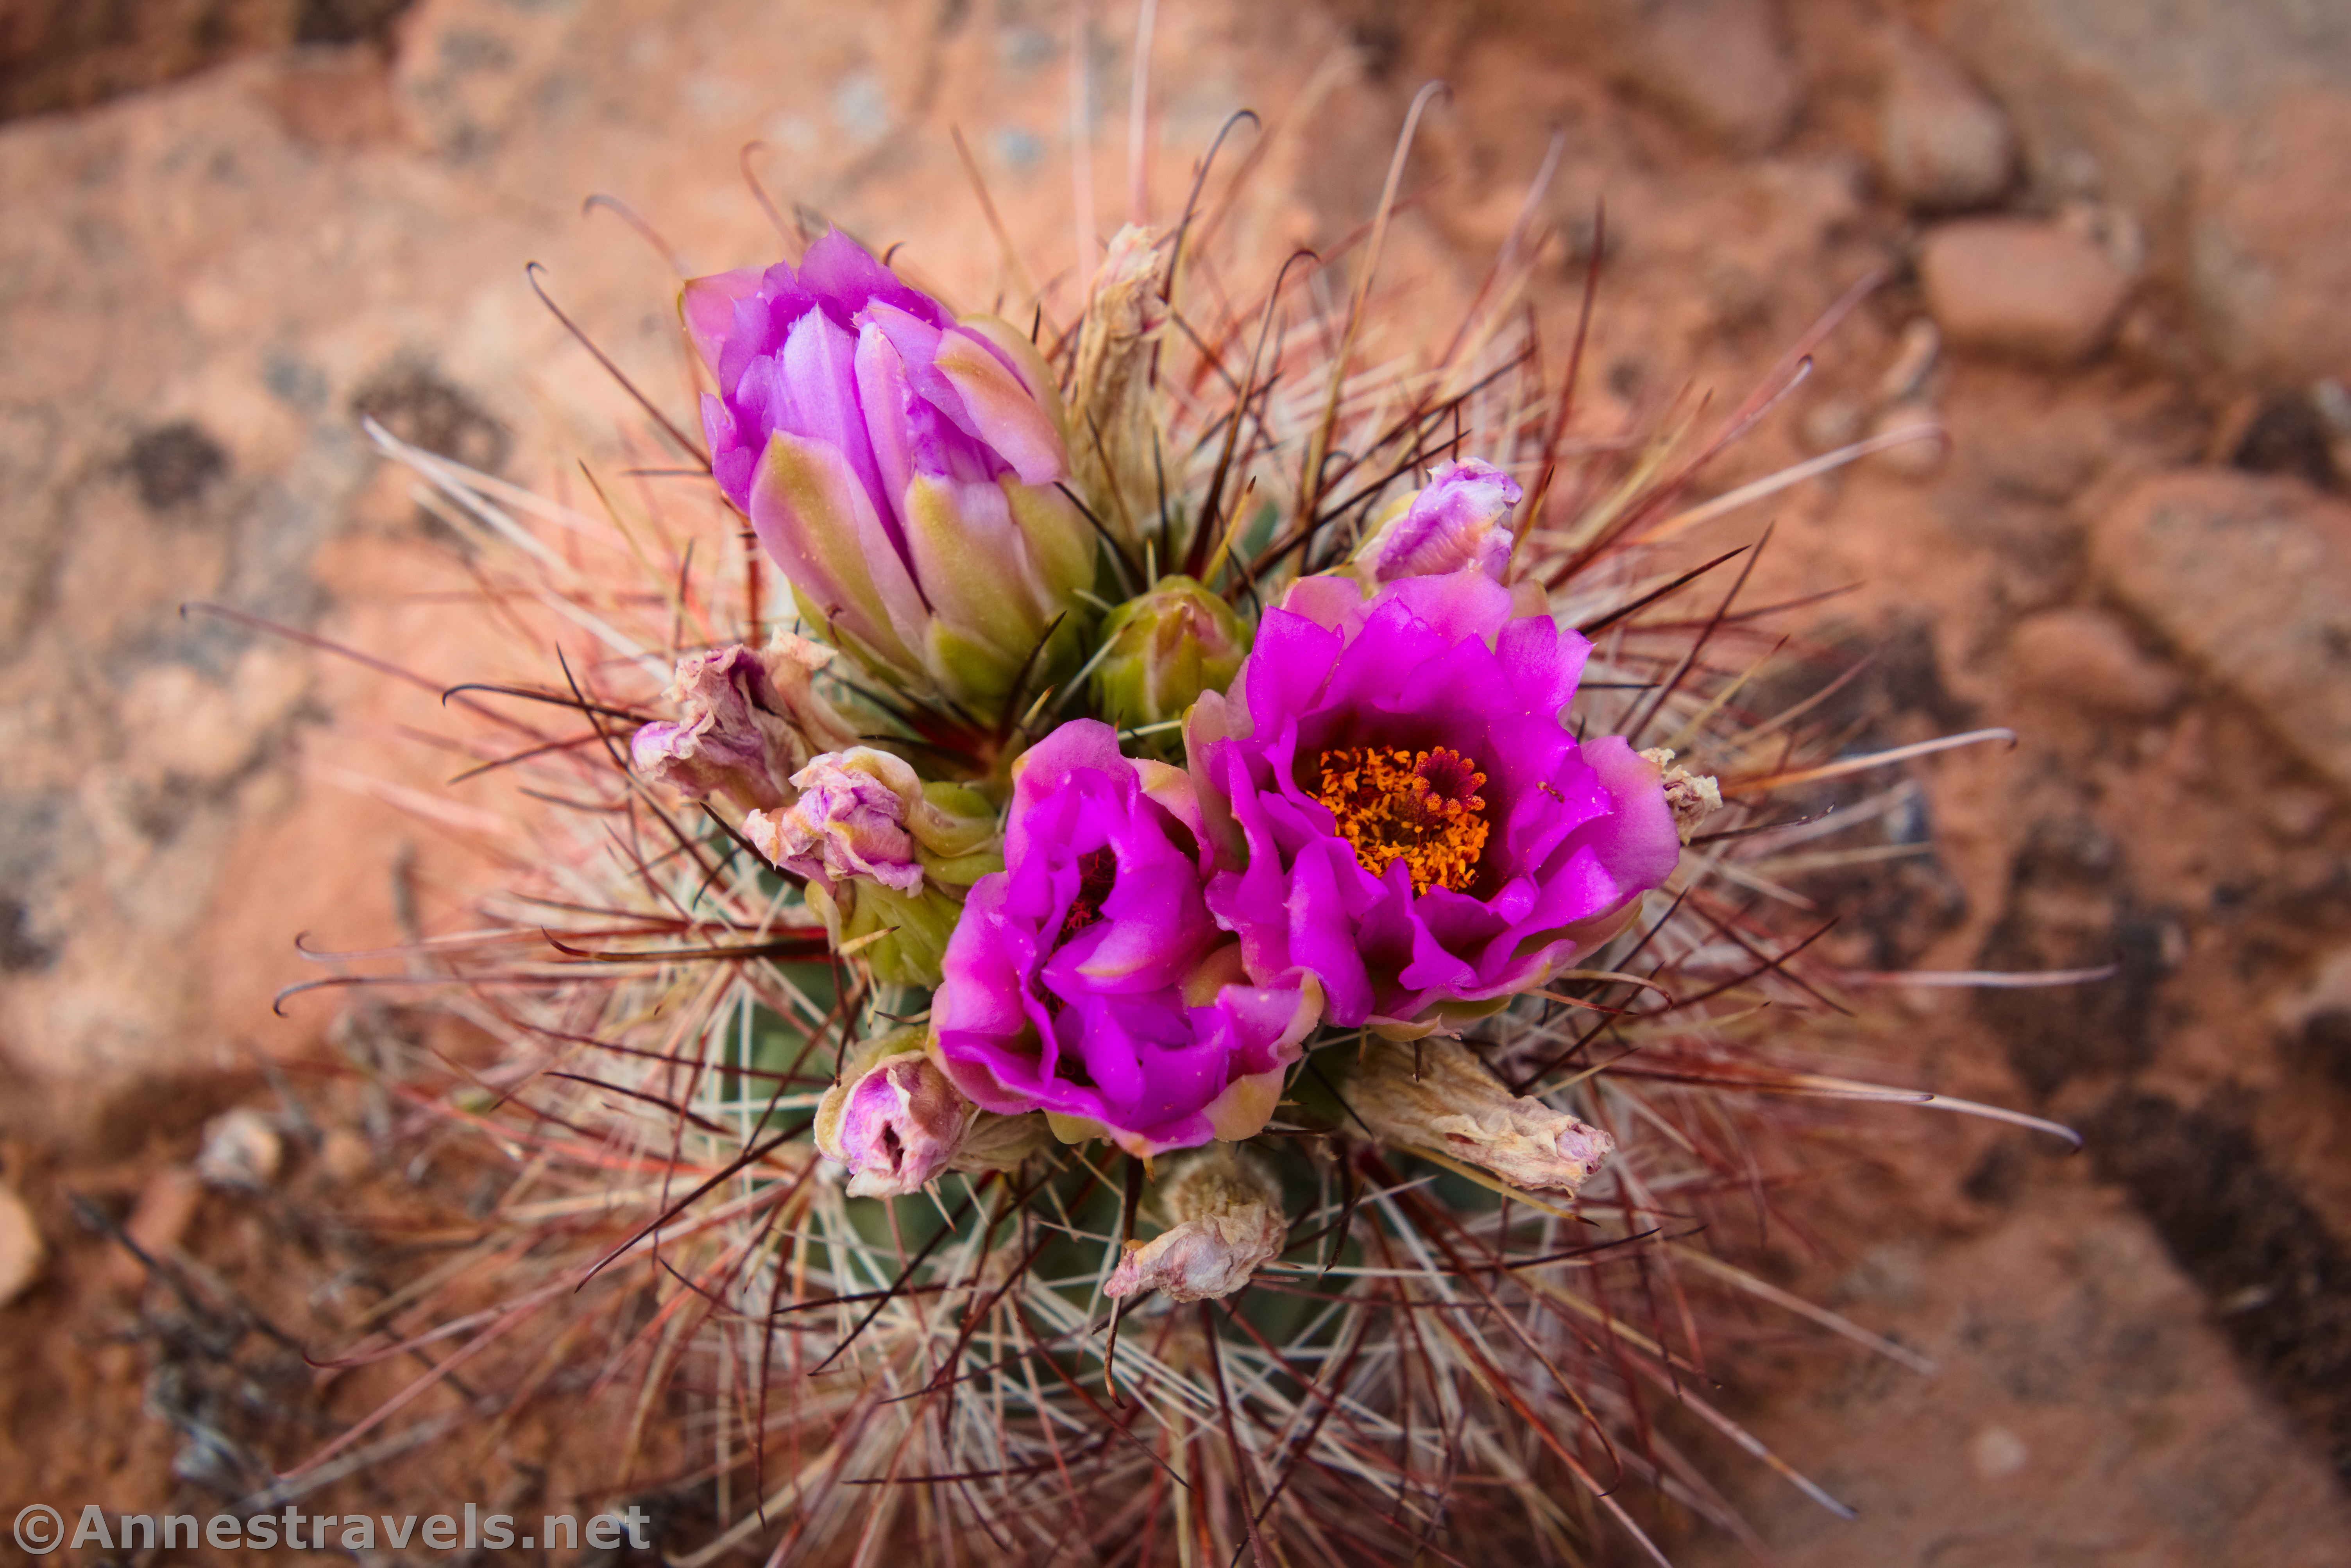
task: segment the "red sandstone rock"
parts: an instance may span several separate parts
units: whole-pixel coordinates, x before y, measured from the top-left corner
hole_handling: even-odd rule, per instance
[[[2281,99],[2258,120],[2207,144],[2189,237],[2190,289],[2210,346],[2227,364],[2282,381],[2351,376],[2351,92],[2304,91]]]
[[[1929,309],[1951,345],[2007,353],[2044,364],[2079,363],[2106,343],[2129,289],[2130,279],[2093,240],[2064,226],[2040,220],[2001,217],[1954,221],[1930,231],[1920,247],[1919,267]]]
[[[2083,606],[2045,611],[2020,622],[2011,637],[2010,655],[2020,685],[2046,695],[2076,702],[2094,709],[2129,716],[2148,717],[2168,707],[2181,693],[2179,676],[2143,654],[2126,626],[2109,613]]]
[[[2207,347],[2227,362],[2285,382],[2342,374],[2351,346],[2344,312],[2349,192],[2344,152],[2351,139],[2351,35],[2342,5],[2308,0],[1953,0],[1934,9],[1939,39],[1998,95],[2016,121],[2031,182],[2047,196],[2111,200],[2130,211],[2150,234],[2157,276],[2194,298]]]
[[[1923,38],[1906,30],[1896,34],[1891,47],[1880,113],[1880,163],[1889,188],[1911,207],[1949,211],[1985,204],[1997,197],[2011,180],[2015,160],[2015,140],[2005,112],[1948,57]]]
[[[2092,544],[2095,567],[2107,590],[2147,620],[2211,677],[2238,695],[2289,749],[2341,789],[2351,789],[2351,506],[2292,479],[2214,469],[2183,471],[2147,481],[2097,522]]]
[[[11,1189],[0,1186],[0,1308],[4,1308],[32,1285],[42,1269],[45,1249],[40,1236],[24,1200]]]

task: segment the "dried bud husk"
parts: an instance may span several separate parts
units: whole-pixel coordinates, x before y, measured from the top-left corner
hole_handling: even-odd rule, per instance
[[[916,1192],[947,1170],[973,1172],[1012,1168],[1050,1140],[1040,1116],[1003,1116],[983,1112],[958,1091],[929,1053],[925,1030],[909,1026],[862,1041],[851,1053],[840,1079],[820,1101],[812,1132],[820,1152],[852,1171],[846,1189],[852,1196],[886,1197]]]
[[[764,651],[738,643],[680,658],[669,695],[680,714],[678,719],[644,725],[631,738],[632,761],[639,772],[697,801],[717,794],[745,810],[778,809],[795,798],[787,780],[816,754],[853,742],[856,731],[813,687],[812,677],[834,657],[832,650],[781,631]]]
[[[1113,236],[1093,281],[1079,334],[1070,402],[1070,450],[1074,484],[1109,529],[1129,549],[1136,548],[1147,522],[1157,517],[1159,490],[1149,404],[1152,361],[1169,315],[1164,292],[1169,256],[1156,231],[1129,225]]]
[[[1346,1105],[1379,1140],[1481,1166],[1512,1185],[1532,1191],[1559,1192],[1572,1197],[1614,1150],[1611,1135],[1534,1098],[1513,1095],[1467,1047],[1449,1038],[1433,1037],[1409,1044],[1374,1040],[1344,1086]]]
[[[1054,1146],[1056,1142],[1042,1113],[1002,1114],[978,1109],[949,1166],[954,1170],[969,1173],[1014,1169],[1031,1155]]]
[[[1260,1157],[1236,1144],[1216,1143],[1175,1161],[1158,1184],[1157,1202],[1170,1227],[1150,1241],[1129,1247],[1104,1286],[1105,1294],[1119,1299],[1155,1290],[1175,1303],[1219,1299],[1243,1289],[1260,1265],[1280,1255],[1289,1232],[1277,1180]]]
[[[1121,605],[1103,625],[1105,650],[1092,677],[1099,715],[1117,728],[1132,729],[1180,718],[1205,690],[1223,691],[1231,682],[1249,649],[1247,632],[1228,604],[1190,577],[1176,574],[1162,579],[1151,591]]]
[[[1687,843],[1699,827],[1723,805],[1718,780],[1714,776],[1696,774],[1673,763],[1676,754],[1671,748],[1656,747],[1643,750],[1639,755],[1658,768],[1667,800],[1681,841]]]

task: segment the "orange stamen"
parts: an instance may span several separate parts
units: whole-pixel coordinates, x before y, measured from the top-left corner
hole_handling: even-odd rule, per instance
[[[1322,752],[1317,761],[1321,782],[1311,792],[1333,813],[1338,831],[1354,850],[1360,863],[1374,875],[1383,875],[1397,859],[1406,862],[1416,894],[1439,885],[1463,892],[1473,883],[1490,829],[1480,790],[1488,779],[1468,756],[1445,747],[1417,752],[1397,747],[1337,747]]]

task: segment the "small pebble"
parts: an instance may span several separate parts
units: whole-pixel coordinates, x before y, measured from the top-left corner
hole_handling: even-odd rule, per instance
[[[1979,1477],[1986,1480],[1999,1480],[2018,1473],[2031,1461],[2030,1449],[2021,1437],[2004,1427],[1991,1426],[1980,1429],[1969,1441],[1970,1462]]]
[[[2095,239],[2063,224],[2024,218],[1990,217],[1952,221],[1931,229],[1921,244],[1917,264],[1930,312],[1949,343],[2058,366],[2080,363],[2106,346],[2130,289],[2130,277]]]
[[[1877,391],[1878,401],[1888,403],[1910,399],[1919,392],[1940,351],[1940,333],[1929,318],[1917,316],[1905,325],[1894,358],[1881,377]]]
[[[41,1272],[45,1258],[45,1246],[26,1204],[13,1189],[0,1186],[0,1308],[4,1308],[30,1288]]]
[[[203,1145],[194,1166],[197,1174],[207,1185],[226,1189],[259,1190],[272,1184],[283,1161],[284,1139],[271,1118],[258,1111],[240,1106],[211,1120],[204,1129]]]
[[[1908,206],[1931,210],[1952,210],[1983,205],[1997,198],[2009,183],[2015,162],[2016,141],[2005,113],[1953,63],[1926,40],[1905,30],[1895,41],[1880,108],[1880,160],[1888,185]]]
[[[1914,431],[1918,434],[1873,455],[1867,461],[1872,467],[1917,482],[1933,476],[1943,465],[1949,444],[1935,409],[1919,401],[1896,402],[1885,410],[1870,423],[1869,437],[1893,436]]]
[[[152,1258],[175,1251],[193,1219],[204,1195],[203,1184],[192,1169],[173,1167],[155,1172],[148,1179],[123,1229],[128,1239]],[[144,1281],[147,1273],[140,1260],[127,1249],[116,1250],[109,1261],[108,1275],[120,1286],[135,1289]]]
[[[2020,621],[2011,637],[2010,653],[2018,684],[2044,696],[2074,701],[2100,711],[2140,718],[2150,717],[2173,706],[2182,691],[2179,675],[2144,654],[2127,628],[2115,615],[2083,606],[2045,611]]]
[[[1652,0],[1644,5],[1604,8],[1622,11],[1622,23],[1601,47],[1613,59],[1614,71],[1682,122],[1734,152],[1751,154],[1767,151],[1785,138],[1801,110],[1803,84],[1787,38],[1780,8],[1765,0]]]
[[[1818,454],[1840,448],[1860,439],[1865,416],[1864,406],[1855,399],[1838,394],[1824,398],[1806,412],[1801,423],[1800,436],[1808,449]]]
[[[2281,784],[2264,792],[2261,802],[2263,818],[2273,831],[2288,842],[2304,842],[2315,837],[2325,822],[2334,806],[2333,797],[2323,789],[2308,785]]]
[[[359,1180],[371,1169],[375,1162],[372,1149],[364,1137],[347,1129],[338,1128],[327,1134],[321,1143],[319,1154],[319,1168],[330,1181],[346,1184]]]

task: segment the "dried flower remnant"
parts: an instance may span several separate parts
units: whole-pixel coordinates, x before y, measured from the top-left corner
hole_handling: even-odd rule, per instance
[[[690,336],[720,388],[702,402],[715,478],[788,576],[804,620],[878,673],[986,707],[1000,703],[1092,579],[1095,541],[1080,511],[1058,487],[1070,473],[1060,393],[1051,372],[1024,335],[989,317],[958,319],[837,230],[811,244],[802,261],[697,278],[686,284],[681,305]]]
[[[850,1168],[849,1193],[862,1197],[890,1197],[917,1191],[948,1168],[975,1109],[922,1050],[919,1031],[906,1029],[871,1041],[862,1054],[862,1071],[845,1073],[820,1101],[813,1134],[820,1153]]]
[[[919,797],[919,782],[902,760],[863,747],[820,758],[793,776],[792,784],[802,792],[791,807],[771,817],[762,812],[748,830],[753,844],[778,866],[831,887],[841,879],[861,875],[904,893],[918,892],[924,880],[914,837],[907,830],[908,792]]]
[[[1175,1162],[1159,1184],[1159,1206],[1170,1226],[1159,1235],[1124,1252],[1104,1286],[1104,1294],[1115,1299],[1156,1291],[1176,1303],[1227,1297],[1244,1288],[1259,1267],[1278,1257],[1286,1246],[1288,1229],[1278,1183],[1260,1157],[1236,1145],[1219,1143]]]
[[[631,760],[638,772],[697,801],[717,794],[745,811],[779,808],[793,799],[786,780],[817,753],[851,743],[856,738],[851,727],[813,687],[812,677],[834,657],[831,651],[789,632],[778,632],[764,651],[738,643],[685,656],[677,663],[670,695],[681,716],[640,727],[631,739]]]
[[[1071,455],[1074,481],[1104,522],[1129,549],[1139,548],[1140,535],[1157,523],[1165,455],[1155,451],[1151,381],[1155,357],[1169,315],[1164,294],[1170,256],[1155,231],[1129,225],[1114,235],[1093,280],[1077,341],[1071,396]]]
[[[891,1197],[918,1191],[948,1170],[977,1171],[1012,1167],[1049,1141],[1040,1117],[1003,1117],[984,1113],[959,1092],[925,1049],[923,1030],[911,1028],[893,1030],[861,1044],[820,1103],[812,1134],[820,1152],[852,1171],[846,1190],[852,1197]]]
[[[1718,779],[1712,775],[1696,774],[1675,763],[1676,751],[1664,747],[1646,748],[1637,755],[1658,768],[1666,796],[1680,840],[1687,844],[1700,826],[1724,805]]]
[[[1381,1140],[1480,1165],[1516,1186],[1573,1196],[1615,1149],[1611,1135],[1534,1098],[1512,1094],[1468,1048],[1453,1039],[1434,1037],[1409,1043],[1374,1040],[1343,1086],[1347,1107]]]

